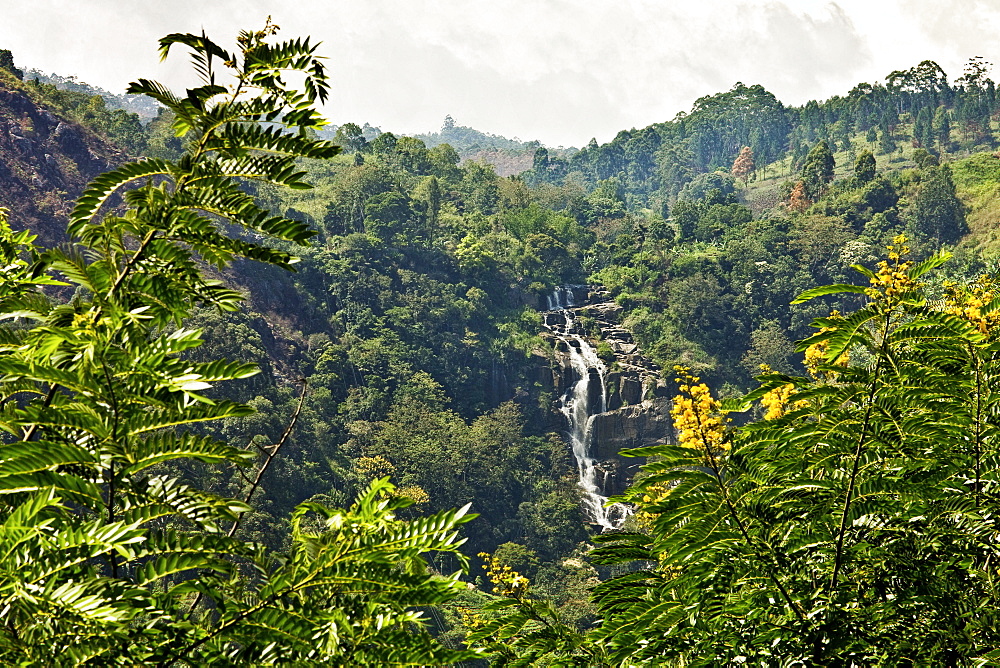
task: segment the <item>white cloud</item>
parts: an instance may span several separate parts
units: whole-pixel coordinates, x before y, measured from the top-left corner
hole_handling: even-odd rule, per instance
[[[308,34],[323,41],[334,82],[334,98],[327,111],[334,122],[369,122],[397,132],[436,130],[445,114],[483,130],[552,144],[581,145],[592,136],[606,142],[619,130],[665,120],[689,108],[696,97],[726,90],[737,81],[762,84],[790,105],[847,92],[856,82],[878,80],[891,70],[908,67],[925,58],[935,59],[955,78],[967,58],[975,54],[1000,63],[995,39],[1000,11],[973,0],[938,2],[927,0],[783,0],[706,0],[686,4],[646,0],[307,0],[293,4],[268,0],[165,0],[155,3],[124,3],[119,0],[91,0],[74,4],[49,0],[13,0],[5,3],[0,48],[11,48],[18,63],[71,75],[112,90],[122,90],[128,81],[141,76],[157,78],[177,87],[188,81],[183,57],[161,66],[156,59],[156,39],[169,32],[201,30],[230,43],[237,29],[257,27],[269,13],[288,36]]]

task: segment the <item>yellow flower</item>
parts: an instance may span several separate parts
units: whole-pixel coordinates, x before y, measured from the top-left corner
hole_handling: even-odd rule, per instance
[[[647,530],[651,529],[655,518],[655,513],[651,512],[648,507],[665,500],[671,491],[671,485],[667,482],[658,482],[647,485],[641,502],[637,503],[636,511],[634,515],[636,521],[640,527]]]
[[[720,403],[712,397],[708,386],[700,381],[699,377],[691,375],[686,367],[675,366],[675,371],[679,374],[680,393],[674,400],[671,412],[680,445],[710,453],[720,452],[727,448],[725,429],[726,420],[722,412]]]
[[[528,595],[530,583],[528,579],[515,571],[508,565],[499,563],[494,556],[482,551],[477,555],[485,561],[483,569],[487,571],[487,576],[493,586],[493,593],[504,597],[521,599]]]
[[[905,261],[901,260],[912,251],[906,244],[906,235],[898,235],[888,247],[888,254],[889,262],[884,260],[878,263],[878,269],[873,277],[869,279],[872,286],[866,290],[866,294],[874,301],[884,301],[886,306],[891,307],[898,303],[900,297],[916,289],[919,285],[910,278],[907,272],[913,267],[913,261]]]
[[[804,353],[804,364],[809,374],[818,380],[823,379],[832,380],[837,377],[837,372],[833,370],[821,371],[819,367],[826,362],[829,352],[829,340],[824,340],[810,345]],[[846,368],[849,364],[850,358],[849,351],[845,351],[832,363],[837,366]],[[841,318],[839,311],[833,310],[828,318],[837,319]],[[835,328],[824,327],[820,329],[820,333],[831,331]]]
[[[430,500],[428,493],[421,487],[416,485],[409,485],[397,488],[396,493],[397,496],[410,499],[413,503],[418,505],[428,503]]]
[[[775,388],[766,393],[761,399],[761,403],[766,410],[764,417],[765,420],[774,420],[783,416],[787,411],[788,400],[795,389],[793,384],[787,384]]]
[[[354,462],[354,468],[366,479],[371,479],[390,476],[395,472],[396,468],[389,460],[379,454],[372,457],[362,456]]]
[[[997,296],[996,280],[984,275],[979,277],[976,281],[966,286],[960,286],[951,282],[945,282],[945,311],[971,322],[984,336],[996,330],[1000,322],[1000,314],[993,312],[982,312]]]

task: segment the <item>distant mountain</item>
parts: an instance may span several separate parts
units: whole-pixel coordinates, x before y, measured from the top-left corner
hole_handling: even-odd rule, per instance
[[[36,69],[29,69],[24,72],[24,81],[30,81],[37,78],[40,83],[53,85],[62,90],[67,90],[92,95],[100,95],[105,101],[108,108],[125,110],[136,114],[145,121],[157,117],[161,106],[150,98],[142,95],[116,94],[78,80],[75,76],[64,76],[54,73],[46,74]]]
[[[466,158],[483,151],[494,151],[499,150],[521,152],[532,152],[542,144],[536,140],[524,142],[517,138],[511,139],[498,135],[483,132],[470,127],[457,125],[449,114],[444,120],[441,130],[435,133],[418,134],[414,137],[421,139],[429,147],[445,143],[451,145],[462,157]]]
[[[499,176],[511,176],[519,174],[532,168],[535,152],[543,145],[538,141],[522,141],[518,138],[510,139],[464,126],[457,126],[450,115],[445,118],[442,128],[439,132],[408,135],[422,141],[428,149],[445,143],[455,149],[461,160],[470,160],[492,165]],[[366,123],[360,128],[366,142],[370,142],[384,132],[379,128]],[[330,125],[317,132],[321,138],[338,141],[338,130],[340,126]],[[551,156],[567,158],[578,150],[574,148],[568,149],[550,149]]]

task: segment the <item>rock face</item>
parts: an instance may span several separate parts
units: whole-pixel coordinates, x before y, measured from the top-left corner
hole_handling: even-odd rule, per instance
[[[65,240],[65,226],[74,201],[91,178],[125,161],[123,153],[88,130],[38,105],[19,82],[9,81],[10,77],[0,77],[0,206],[10,209],[10,223],[17,230],[28,227],[39,234],[44,244]]]
[[[624,449],[651,445],[672,440],[672,425],[669,413],[671,404],[665,382],[657,365],[642,354],[630,333],[620,326],[621,307],[610,300],[606,290],[589,286],[563,286],[540,303],[548,332],[543,335],[553,342],[555,354],[551,369],[555,394],[563,397],[577,380],[570,361],[570,345],[591,345],[603,361],[603,368],[588,370],[595,377],[587,385],[591,394],[604,392],[603,398],[592,396],[588,403],[592,406],[602,406],[604,410],[596,413],[590,418],[589,455],[595,462],[602,494],[606,496],[623,492],[644,460],[618,455]]]

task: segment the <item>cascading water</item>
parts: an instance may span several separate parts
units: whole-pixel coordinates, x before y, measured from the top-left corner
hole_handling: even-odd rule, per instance
[[[560,286],[555,288],[552,294],[547,296],[547,303],[549,311],[572,308],[575,304],[575,299],[572,286]]]
[[[560,311],[562,326],[549,327],[567,345],[570,376],[566,391],[560,398],[560,410],[567,420],[569,438],[578,467],[579,485],[583,491],[584,510],[589,520],[601,526],[603,530],[619,529],[633,510],[628,506],[618,503],[606,507],[608,498],[601,494],[603,486],[598,483],[598,470],[595,459],[590,456],[593,434],[592,427],[595,416],[606,411],[606,389],[604,380],[606,368],[593,346],[582,336],[575,331],[575,313],[569,309],[574,305],[573,288],[559,288],[547,299],[551,311]]]

